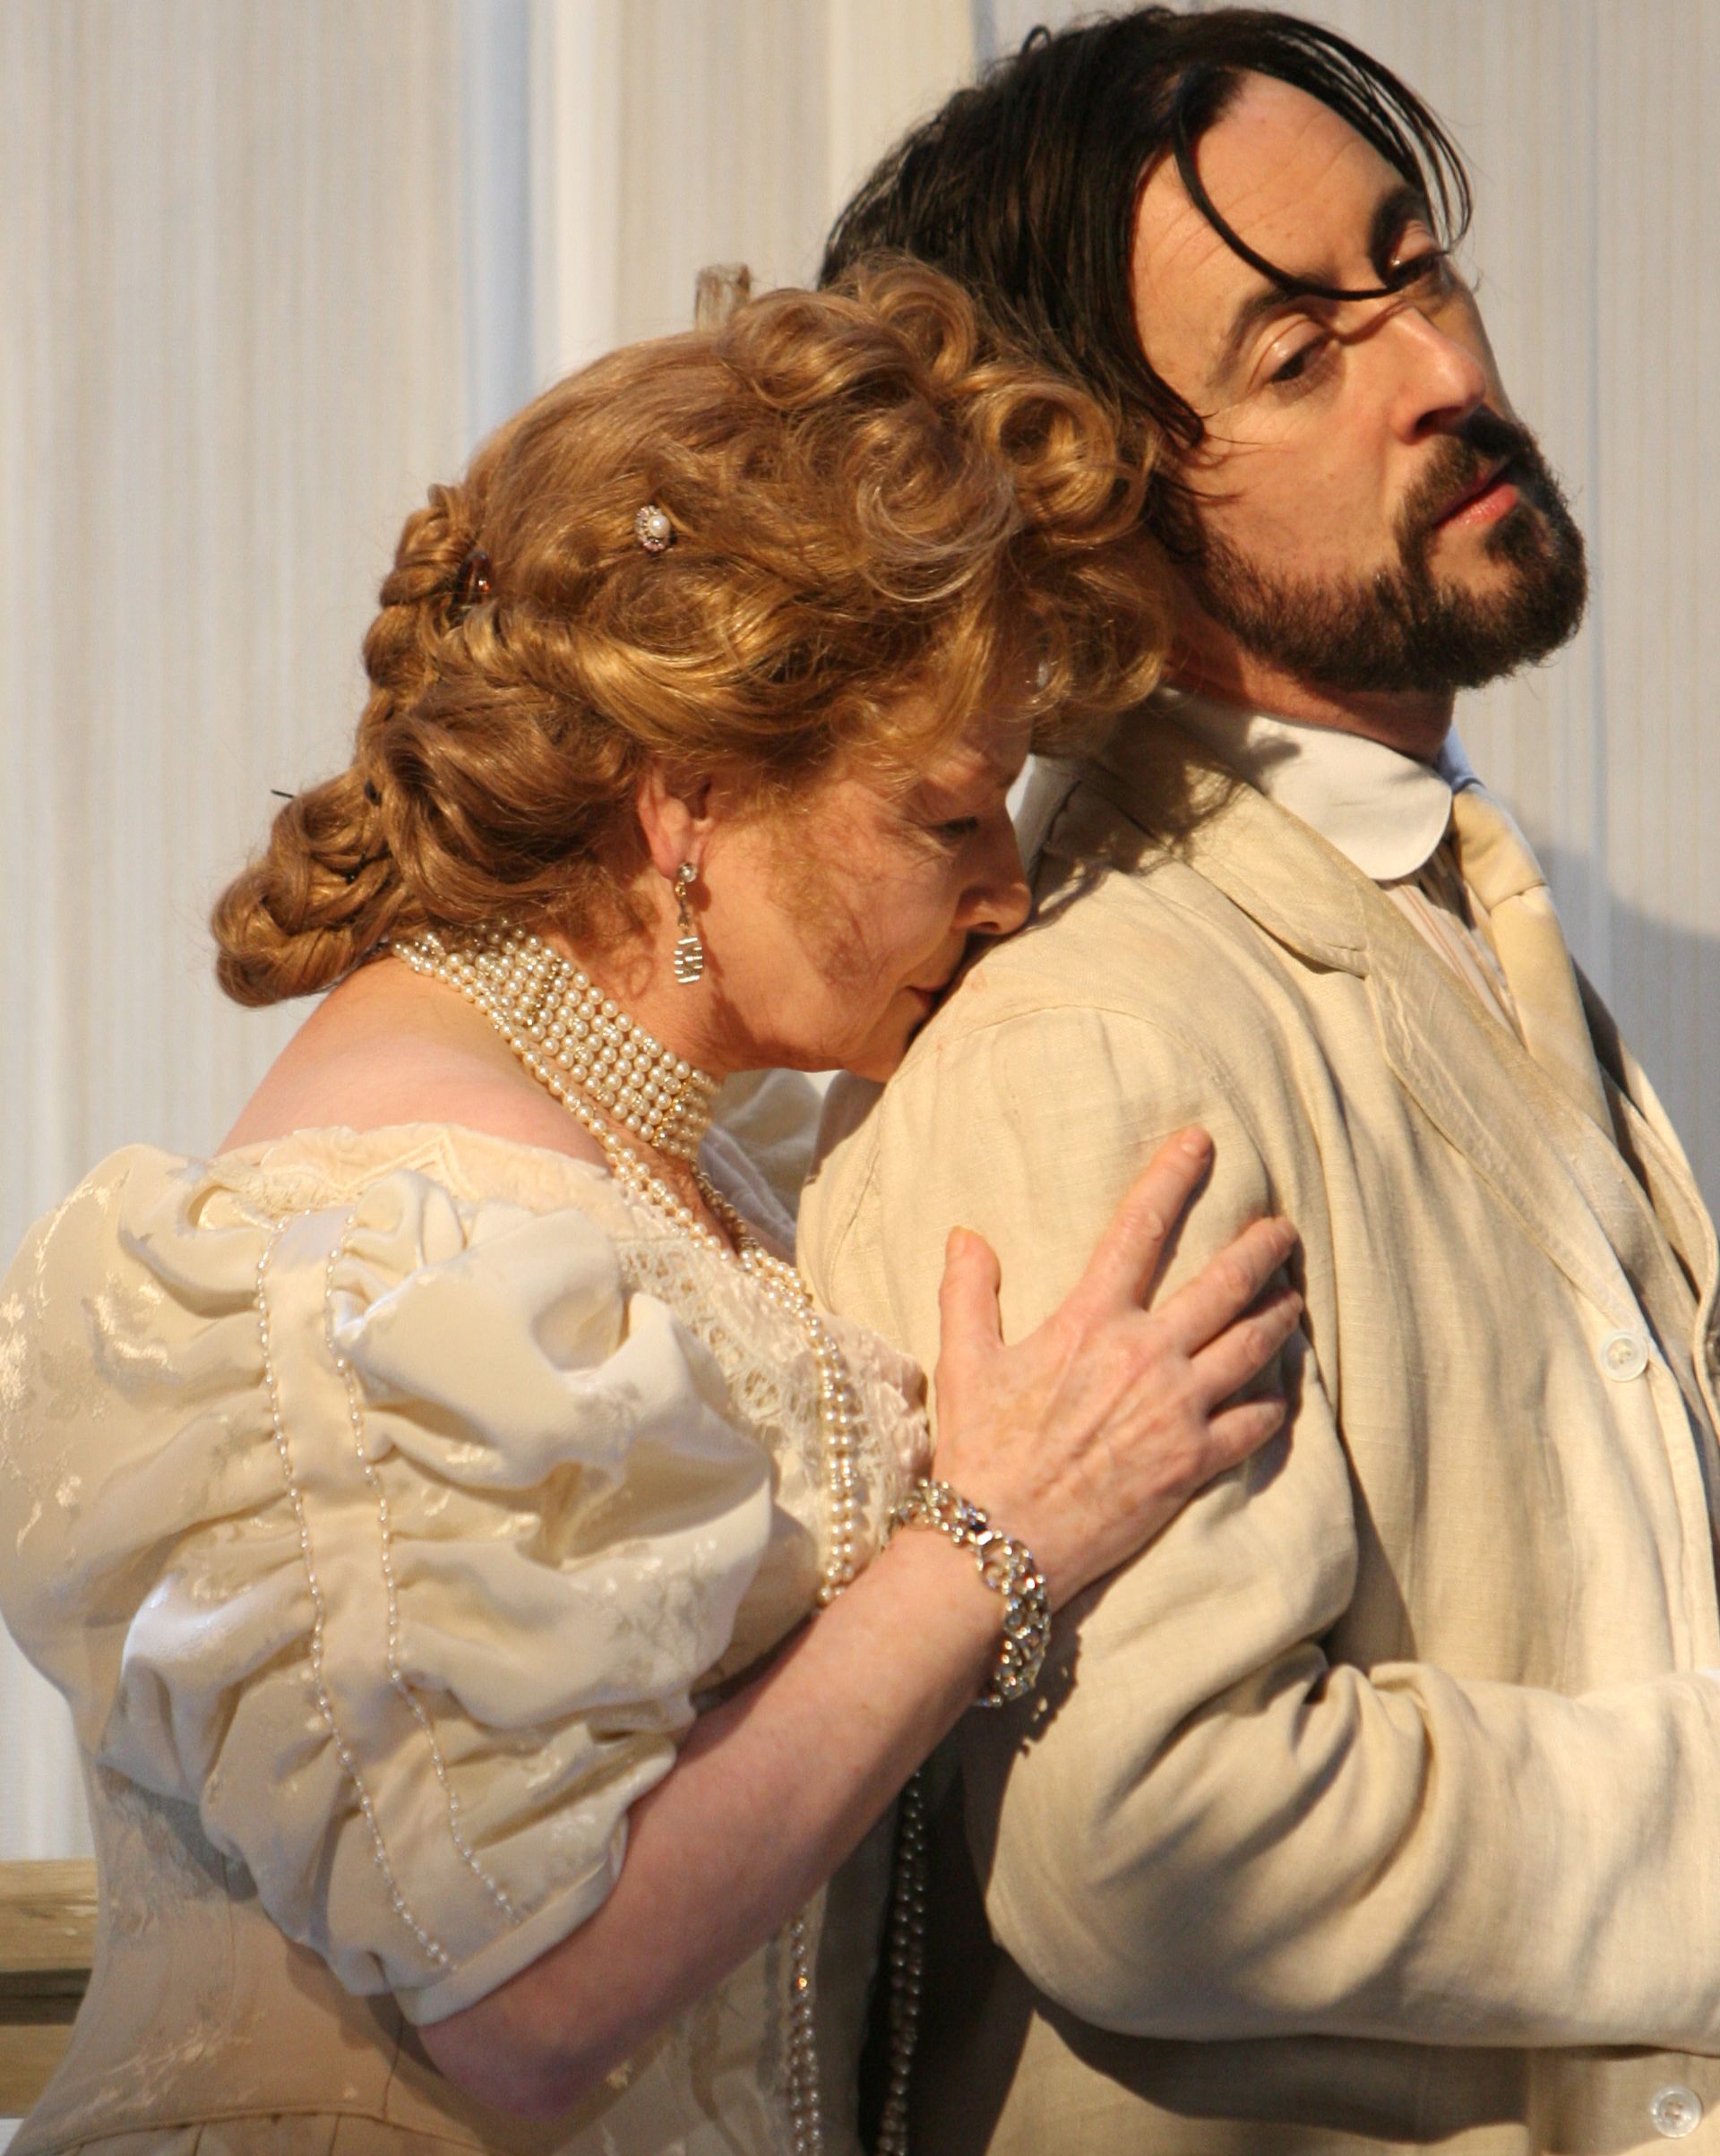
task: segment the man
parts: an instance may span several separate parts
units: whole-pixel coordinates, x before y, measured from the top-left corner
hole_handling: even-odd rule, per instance
[[[1024,341],[1111,401],[1141,455],[1164,443],[1151,518],[1174,588],[1178,630],[1167,690],[1082,767],[1044,843],[1036,923],[968,974],[881,1098],[848,1095],[803,1215],[803,1251],[821,1295],[932,1357],[943,1237],[958,1223],[983,1232],[1001,1257],[1005,1330],[1031,1327],[1064,1292],[1134,1166],[1165,1131],[1198,1121],[1216,1137],[1214,1179],[1182,1238],[1176,1271],[1197,1265],[1251,1211],[1280,1208],[1301,1227],[1307,1330],[1287,1443],[1195,1503],[1154,1549],[1071,1609],[1032,1712],[968,1717],[962,1741],[966,1838],[985,1916],[929,1981],[918,2143],[929,2151],[1257,2156],[1432,2147],[1477,2156],[1720,2145],[1720,1683],[1716,1570],[1716,1238],[1678,1140],[1600,1006],[1583,993],[1526,846],[1449,739],[1454,695],[1555,649],[1581,613],[1582,544],[1533,440],[1509,408],[1475,305],[1446,253],[1467,191],[1438,123],[1384,69],[1320,30],[1251,10],[1182,17],[1158,8],[1048,39],[950,104],[881,171],[838,229],[830,268],[869,245],[907,246],[960,277]]]

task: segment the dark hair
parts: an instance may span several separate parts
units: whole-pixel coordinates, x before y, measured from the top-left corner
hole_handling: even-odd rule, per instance
[[[1109,406],[1129,451],[1147,461],[1160,435],[1184,456],[1204,437],[1200,417],[1146,361],[1133,305],[1131,248],[1142,182],[1166,157],[1174,160],[1191,200],[1234,253],[1290,291],[1346,298],[1377,295],[1313,286],[1260,257],[1225,223],[1200,184],[1192,152],[1251,73],[1300,88],[1341,116],[1424,198],[1442,244],[1453,245],[1468,224],[1471,194],[1460,155],[1436,116],[1387,68],[1329,30],[1271,11],[1229,7],[1193,15],[1157,4],[1052,33],[1042,29],[907,135],[878,167],[837,219],[821,274],[828,283],[862,255],[883,248],[907,253],[942,270],[971,292],[1007,335]],[[1167,460],[1156,475],[1149,514],[1161,529],[1172,524],[1174,461]]]

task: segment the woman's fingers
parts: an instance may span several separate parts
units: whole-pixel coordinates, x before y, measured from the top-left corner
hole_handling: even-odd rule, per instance
[[[1156,1306],[1154,1313],[1185,1354],[1193,1357],[1248,1310],[1296,1245],[1297,1236],[1289,1223],[1279,1218],[1253,1223],[1163,1304]]]
[[[1190,1360],[1199,1389],[1196,1396],[1203,1408],[1211,1410],[1253,1379],[1278,1353],[1294,1331],[1303,1309],[1302,1297],[1286,1287],[1265,1298]]]
[[[1192,1127],[1176,1134],[1161,1147],[1125,1195],[1101,1237],[1080,1280],[1062,1307],[1087,1316],[1122,1307],[1138,1307],[1147,1295],[1158,1269],[1167,1241],[1205,1176],[1212,1154],[1212,1141],[1204,1130]]]
[[[959,1228],[950,1232],[946,1245],[945,1263],[939,1293],[941,1328],[940,1385],[945,1387],[974,1370],[976,1361],[1002,1346],[999,1298],[1002,1268],[990,1245],[975,1232]]]
[[[1226,1410],[1210,1418],[1208,1428],[1210,1451],[1207,1481],[1227,1471],[1255,1453],[1282,1427],[1287,1408],[1284,1398],[1267,1396]]]

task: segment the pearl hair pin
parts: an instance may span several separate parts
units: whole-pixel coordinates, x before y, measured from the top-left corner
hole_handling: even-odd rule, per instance
[[[667,514],[656,503],[648,503],[639,508],[634,520],[634,531],[637,544],[649,554],[660,554],[668,549],[675,540],[675,529]]]

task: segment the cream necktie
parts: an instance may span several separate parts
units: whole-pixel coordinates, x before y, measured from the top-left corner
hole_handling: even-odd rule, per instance
[[[1450,821],[1460,874],[1486,917],[1486,928],[1515,1005],[1518,1031],[1530,1055],[1609,1137],[1612,1124],[1572,961],[1543,873],[1526,840],[1504,808],[1477,785],[1454,792]]]

